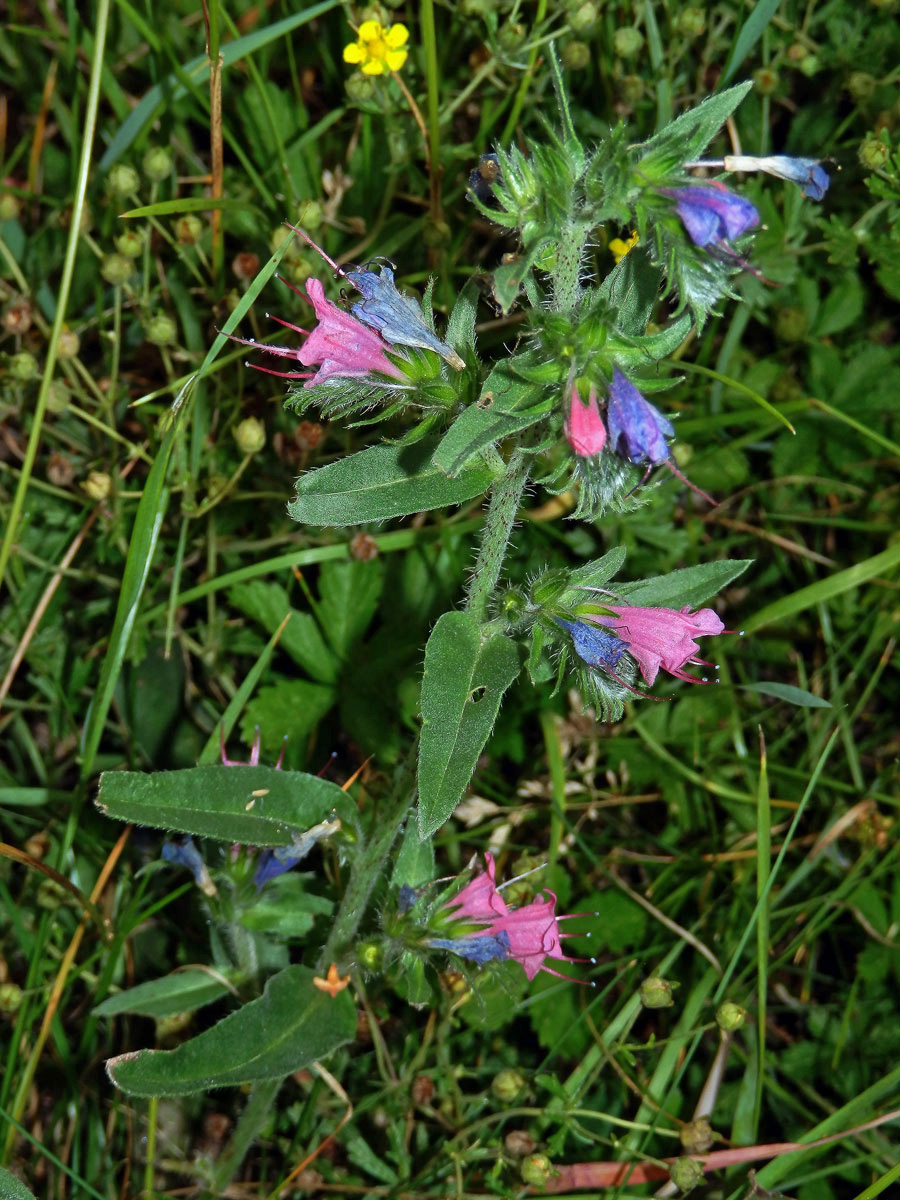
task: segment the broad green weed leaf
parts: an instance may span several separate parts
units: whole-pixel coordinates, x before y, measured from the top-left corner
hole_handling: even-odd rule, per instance
[[[362,636],[374,615],[381,592],[383,577],[382,563],[378,559],[371,561],[353,560],[323,564],[319,580],[320,616],[332,646],[341,659],[346,659],[355,643]]]
[[[356,1010],[349,991],[345,990],[333,997],[314,987],[312,970],[296,964],[281,971],[269,980],[262,996],[239,1009],[208,1030],[171,1051],[150,1050],[134,1052],[108,1060],[107,1071],[114,1084],[128,1094],[147,1097],[189,1095],[212,1088],[279,1079],[311,1065],[353,1039],[356,1031]]]
[[[423,840],[432,834],[447,820],[460,801],[493,726],[503,694],[519,673],[520,666],[517,648],[511,640],[500,633],[485,638],[480,623],[467,612],[452,612],[441,615],[427,643],[421,696],[422,724],[419,758],[419,833]]]
[[[452,479],[430,461],[438,440],[429,438],[410,446],[377,445],[309,472],[298,480],[295,499],[287,506],[293,520],[312,525],[343,526],[369,522],[463,503],[488,491],[496,472],[483,462],[475,462]]]
[[[0,1200],[35,1200],[34,1194],[15,1176],[0,1167]]]
[[[714,596],[748,568],[754,560],[725,560],[677,570],[636,583],[621,584],[612,590],[624,597],[630,605],[678,608],[686,606],[697,607]]]
[[[797,686],[776,682],[763,681],[744,685],[739,685],[738,690],[754,692],[781,700],[799,707],[816,708],[831,708],[832,704],[827,700]]]
[[[258,728],[260,732],[263,754],[274,757],[279,753],[285,738],[294,745],[301,745],[306,737],[338,701],[338,688],[298,678],[280,678],[277,683],[262,687],[248,704],[241,722],[241,734],[247,745],[252,742]]]
[[[147,774],[136,772],[105,772],[101,777],[97,807],[110,817],[173,831],[259,846],[285,846],[336,809],[339,816],[348,815],[352,804],[338,785],[313,775],[263,766],[210,766]]]
[[[280,647],[314,679],[321,683],[332,684],[336,682],[340,666],[338,658],[326,642],[314,617],[309,613],[291,608],[287,592],[278,584],[255,580],[230,589],[228,593],[229,602],[237,609],[260,623],[269,634],[275,633],[288,612],[292,615],[279,640]]]
[[[228,993],[229,989],[225,984],[205,971],[193,969],[174,973],[159,979],[144,983],[109,996],[92,1010],[95,1016],[110,1017],[126,1013],[156,1018],[164,1018],[175,1014],[193,1011],[217,1000]]]

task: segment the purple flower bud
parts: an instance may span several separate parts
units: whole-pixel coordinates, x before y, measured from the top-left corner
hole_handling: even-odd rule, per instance
[[[576,654],[590,667],[614,671],[626,648],[625,644],[617,637],[593,625],[563,619],[555,618],[557,624],[564,628],[571,634]]]
[[[678,188],[661,188],[661,193],[675,200],[677,212],[689,236],[697,246],[719,245],[737,238],[759,223],[759,214],[751,202],[744,197],[730,191],[718,181],[711,181],[702,185],[688,185]]]
[[[504,931],[494,935],[489,934],[458,938],[433,938],[428,943],[431,947],[445,949],[458,956],[480,964],[493,960],[506,960],[510,955],[510,938]]]
[[[183,866],[190,870],[198,887],[208,896],[213,896],[217,894],[217,890],[211,879],[209,872],[198,849],[190,836],[171,841],[167,841],[162,845],[161,856],[164,861],[177,865]]]
[[[726,171],[762,171],[774,176],[794,183],[800,186],[805,197],[818,201],[822,200],[830,184],[830,177],[818,159],[783,155],[761,156],[738,155],[726,156],[722,161]]]
[[[666,438],[674,437],[674,429],[670,423],[638,390],[618,369],[614,368],[610,388],[607,418],[611,444],[617,453],[636,462],[647,461],[655,464],[667,461],[670,455]]]
[[[382,264],[379,274],[366,270],[347,271],[345,276],[365,298],[351,306],[353,314],[380,334],[385,340],[393,344],[419,347],[433,351],[458,370],[463,370],[466,364],[456,351],[436,337],[427,326],[420,306],[413,298],[400,293],[395,285],[392,268]]]

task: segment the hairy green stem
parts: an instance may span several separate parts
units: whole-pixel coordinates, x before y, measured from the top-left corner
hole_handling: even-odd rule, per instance
[[[228,1145],[215,1164],[209,1192],[210,1198],[223,1196],[264,1124],[269,1118],[279,1090],[284,1079],[262,1081],[255,1085],[240,1117]]]
[[[385,812],[379,815],[374,827],[371,841],[360,849],[338,912],[327,941],[319,957],[318,970],[322,974],[331,963],[337,961],[340,954],[354,936],[365,913],[371,894],[388,862],[392,847],[410,811],[414,788],[414,779],[418,748],[417,736],[397,777],[393,791],[385,806]]]
[[[506,549],[528,476],[526,457],[521,450],[516,450],[509,461],[505,473],[493,486],[491,500],[483,531],[477,559],[468,587],[466,609],[480,621],[485,620],[490,599],[497,585],[505,556]]]

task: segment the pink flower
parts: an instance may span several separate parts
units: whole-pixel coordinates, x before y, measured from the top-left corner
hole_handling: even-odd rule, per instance
[[[595,389],[591,386],[587,405],[582,402],[575,386],[571,386],[569,398],[569,408],[564,424],[564,434],[578,457],[590,457],[600,453],[607,442],[607,431],[600,413]]]
[[[542,970],[563,979],[571,979],[544,965],[544,959],[550,958],[571,962],[594,961],[567,956],[562,952],[561,937],[568,936],[560,932],[558,922],[570,918],[566,916],[557,917],[555,913],[556,895],[548,889],[546,893],[551,899],[536,899],[529,904],[509,912],[491,925],[486,932],[495,936],[505,933],[510,941],[508,957],[519,962],[530,981]],[[570,914],[576,916],[587,914]]]
[[[297,353],[297,357],[304,366],[321,364],[315,376],[305,383],[304,387],[314,386],[333,376],[359,376],[374,370],[402,379],[402,373],[385,355],[386,344],[380,335],[325,298],[323,286],[319,280],[311,278],[306,281],[306,290],[314,309],[318,323]]]
[[[449,909],[458,909],[453,914],[454,918],[475,921],[494,921],[497,917],[507,915],[508,909],[495,884],[495,860],[489,852],[485,854],[486,870],[474,876],[470,881],[445,907]]]
[[[685,672],[683,668],[686,664],[713,665],[696,657],[699,647],[694,637],[718,635],[724,631],[724,625],[712,609],[706,608],[692,613],[688,605],[679,611],[667,608],[605,605],[615,616],[590,616],[583,618],[613,629],[626,644],[628,651],[638,662],[644,680],[649,686],[654,683],[660,667],[674,676],[688,682],[707,682]]]
[[[314,310],[318,323],[310,332],[280,318],[272,318],[280,324],[306,337],[305,343],[299,348],[274,346],[230,335],[230,340],[283,357],[296,359],[305,367],[318,365],[318,371],[312,375],[308,372],[280,372],[257,366],[258,370],[284,378],[305,380],[304,387],[312,387],[334,376],[346,377],[363,376],[374,370],[398,379],[404,378],[403,372],[386,357],[387,344],[381,336],[325,297],[322,283],[313,277],[306,281],[306,291]]]

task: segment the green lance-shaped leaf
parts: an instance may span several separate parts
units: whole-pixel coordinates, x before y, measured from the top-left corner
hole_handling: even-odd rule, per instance
[[[217,1000],[228,993],[229,989],[226,982],[202,970],[195,969],[176,973],[144,983],[109,996],[93,1009],[93,1015],[110,1017],[126,1013],[161,1018],[192,1011]]]
[[[136,772],[107,772],[102,775],[96,806],[110,817],[189,834],[266,847],[287,846],[335,810],[341,819],[353,819],[353,804],[337,785],[306,773],[280,770],[271,767],[243,765],[231,768],[209,765],[182,770],[147,774]]]
[[[453,612],[442,615],[433,629],[426,648],[421,701],[422,721],[418,773],[419,805],[419,835],[424,841],[447,820],[460,800],[495,721],[503,694],[521,670],[516,644],[502,634],[485,635],[480,623],[467,612]]]
[[[296,497],[288,506],[289,515],[298,522],[323,526],[345,526],[400,516],[466,502],[487,491],[494,479],[495,470],[479,460],[452,479],[430,461],[438,439],[428,438],[411,445],[377,445],[307,473],[297,482]]]
[[[443,472],[454,477],[462,477],[472,459],[497,441],[522,431],[541,420],[550,412],[554,402],[552,397],[542,399],[543,388],[512,373],[505,362],[493,369],[485,382],[480,400],[465,409],[446,433],[434,454],[433,462]]]
[[[108,1059],[107,1071],[114,1084],[129,1094],[145,1097],[187,1095],[215,1087],[233,1086],[283,1078],[318,1061],[353,1039],[356,1029],[355,1005],[346,989],[333,997],[313,986],[313,971],[297,964],[284,969],[269,980],[262,996],[240,1008],[205,1032],[170,1051],[143,1050]]]
[[[699,156],[752,88],[752,81],[748,81],[711,96],[699,105],[687,111],[661,130],[641,147],[638,157],[642,167],[649,166],[648,159],[671,160],[672,164],[689,161]]]
[[[686,606],[696,608],[715,595],[747,569],[754,560],[725,560],[677,570],[638,582],[623,584],[610,589],[627,600],[628,604],[636,606],[679,608]]]

